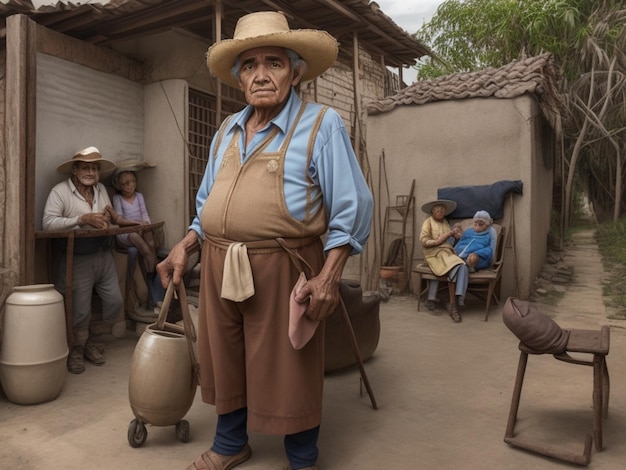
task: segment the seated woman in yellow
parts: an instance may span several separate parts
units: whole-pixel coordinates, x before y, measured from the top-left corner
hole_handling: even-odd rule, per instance
[[[454,211],[456,203],[450,200],[438,199],[427,203],[422,206],[422,211],[430,215],[423,223],[420,235],[420,239],[423,249],[425,261],[436,276],[447,276],[449,282],[453,282],[455,295],[450,294],[450,315],[454,322],[458,323],[462,320],[457,308],[457,300],[462,305],[468,282],[468,268],[464,261],[456,254],[454,245],[462,233],[459,228],[452,229],[445,217]],[[430,310],[434,310],[434,303],[437,291],[437,283],[430,283],[427,302],[427,306]]]

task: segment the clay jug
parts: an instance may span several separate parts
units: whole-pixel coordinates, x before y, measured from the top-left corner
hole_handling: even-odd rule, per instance
[[[158,426],[174,425],[182,419],[192,405],[197,386],[197,366],[190,341],[195,341],[195,330],[190,333],[191,321],[185,307],[183,312],[187,318],[185,328],[169,323],[165,323],[165,319],[173,293],[173,287],[171,283],[161,308],[157,322],[148,326],[144,331],[137,343],[131,360],[129,382],[129,400],[133,413],[140,421]],[[186,304],[186,298],[179,293],[182,303]]]
[[[65,315],[63,297],[54,288],[53,284],[40,284],[15,287],[14,291],[6,300],[2,343],[0,347],[0,382],[8,399],[16,404],[37,404],[55,399],[60,393],[64,384],[66,372],[66,362],[69,351],[67,343]]]

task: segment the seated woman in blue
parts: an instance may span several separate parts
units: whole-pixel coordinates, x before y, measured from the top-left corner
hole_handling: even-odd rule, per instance
[[[491,225],[493,221],[490,215],[487,211],[481,210],[476,212],[473,218],[473,228],[469,228],[463,232],[462,236],[455,245],[455,250],[458,256],[466,262],[469,271],[472,272],[489,267],[492,263],[496,247],[497,235],[495,230]]]

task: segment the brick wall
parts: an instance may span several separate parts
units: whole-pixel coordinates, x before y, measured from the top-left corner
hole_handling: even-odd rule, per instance
[[[301,91],[303,99],[313,101],[331,106],[341,115],[351,136],[354,137],[355,109],[353,75],[351,68],[351,64],[347,65],[338,61],[334,66],[317,79],[317,81],[303,84]],[[395,93],[398,89],[398,77],[382,65],[380,61],[361,48],[359,52],[359,65],[357,85],[359,89],[361,114],[361,120],[364,120],[366,104],[371,101],[378,100]]]

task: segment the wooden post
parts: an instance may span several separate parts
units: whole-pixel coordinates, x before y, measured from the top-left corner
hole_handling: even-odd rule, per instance
[[[361,138],[361,110],[360,101],[361,99],[359,87],[359,41],[358,34],[355,30],[353,34],[353,87],[355,120],[354,121],[354,144],[356,156],[363,169],[363,163],[362,159],[360,142]]]
[[[223,6],[221,0],[215,0],[215,18],[214,29],[215,33],[214,42],[216,43],[221,40],[222,32],[222,26]],[[222,121],[222,83],[220,79],[216,77],[216,120],[215,125],[217,129],[219,126]]]
[[[34,263],[35,241],[34,235],[35,165],[36,131],[36,33],[35,23],[23,15],[13,15],[6,19],[6,104],[5,139],[6,189],[4,262],[16,284],[21,285],[32,283],[34,279]],[[6,230],[9,225],[12,230]]]

